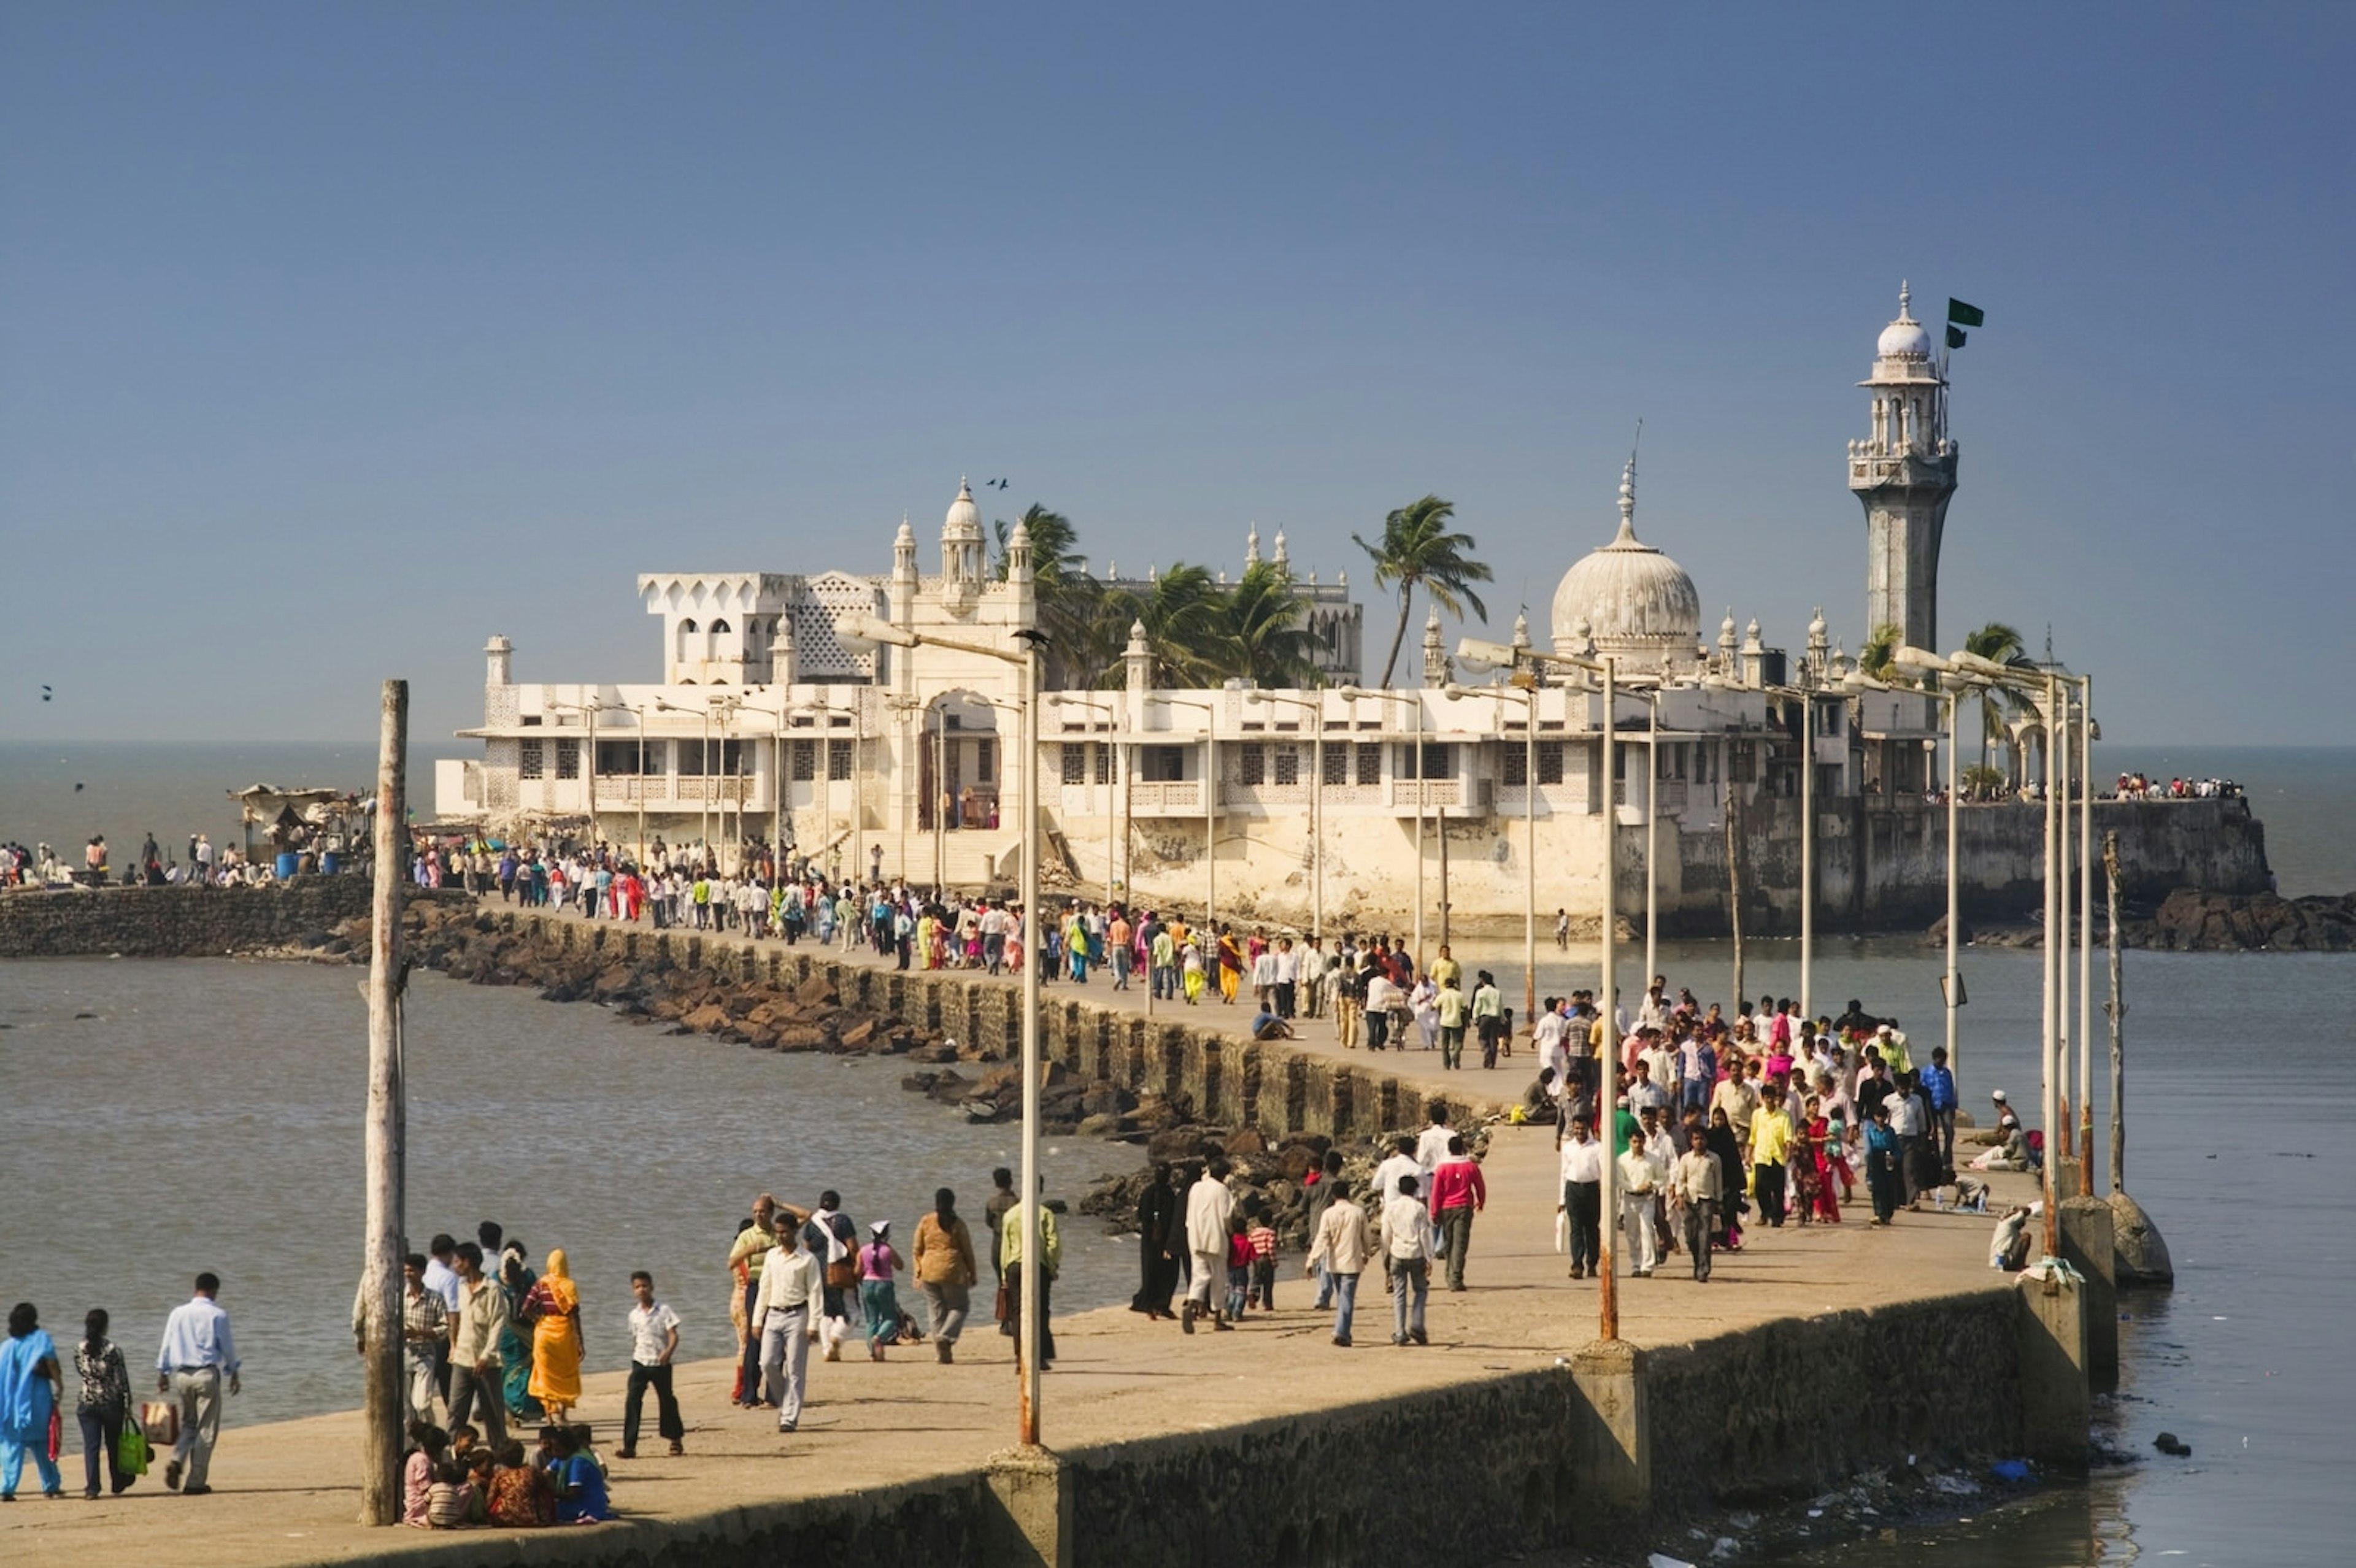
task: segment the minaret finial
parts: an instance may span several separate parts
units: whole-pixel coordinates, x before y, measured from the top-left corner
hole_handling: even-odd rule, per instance
[[[1901,279],[1900,320],[1911,319],[1911,289],[1908,281]]]
[[[1619,494],[1619,507],[1622,517],[1621,533],[1623,538],[1633,539],[1633,520],[1635,504],[1635,479],[1638,450],[1641,441],[1642,418],[1637,422],[1635,440],[1632,443],[1631,454],[1624,469]]]

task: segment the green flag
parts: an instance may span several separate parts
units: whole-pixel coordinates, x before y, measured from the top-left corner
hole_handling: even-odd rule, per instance
[[[1979,327],[1985,325],[1985,314],[1980,308],[1952,298],[1948,301],[1947,322],[1968,327]]]
[[[1950,349],[1960,348],[1965,345],[1967,336],[1964,329],[1950,324],[1945,329],[1945,345]]]

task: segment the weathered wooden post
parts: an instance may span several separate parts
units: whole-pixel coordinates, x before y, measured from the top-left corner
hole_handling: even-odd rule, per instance
[[[1744,955],[1740,866],[1740,832],[1738,821],[1740,797],[1730,775],[1726,784],[1725,825],[1730,915],[1733,947],[1732,968],[1732,1000],[1738,1008],[1745,997]]]
[[[2112,1082],[2110,1170],[2115,1283],[2122,1285],[2173,1285],[2172,1256],[2153,1221],[2125,1188],[2124,1062],[2123,1021],[2128,1008],[2124,994],[2119,901],[2120,869],[2115,831],[2105,835],[2104,857],[2108,884],[2106,905],[2110,923],[2108,964],[2111,996],[2104,1008],[2109,1019]]]
[[[366,1197],[362,1350],[365,1369],[362,1523],[392,1526],[401,1517],[402,1425],[401,1266],[405,1136],[399,1038],[400,997],[404,983],[401,911],[406,881],[405,769],[407,683],[390,679],[383,684],[374,836],[370,966],[367,990],[369,1015],[368,1108],[365,1129]]]

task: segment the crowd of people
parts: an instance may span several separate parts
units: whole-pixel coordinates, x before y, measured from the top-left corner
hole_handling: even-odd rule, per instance
[[[2236,781],[2213,777],[2197,779],[2173,775],[2164,784],[2140,772],[2119,773],[2114,798],[2124,800],[2222,798],[2240,797],[2244,791]]]
[[[177,851],[160,845],[151,830],[132,863],[117,868],[104,835],[93,835],[81,848],[80,867],[71,864],[46,842],[30,847],[13,841],[0,845],[0,888],[56,888],[119,885],[226,887],[260,885],[275,880],[274,867],[262,857],[250,857],[234,845],[215,846],[206,833],[192,834],[187,841],[185,861]]]
[[[82,1445],[85,1499],[100,1498],[102,1467],[112,1495],[120,1495],[145,1473],[150,1440],[169,1448],[164,1484],[187,1497],[209,1493],[209,1467],[220,1428],[222,1394],[241,1392],[241,1366],[227,1311],[219,1305],[220,1279],[209,1271],[195,1277],[193,1296],[166,1317],[155,1363],[156,1399],[134,1410],[127,1360],[110,1334],[111,1317],[104,1308],[90,1309],[70,1359],[77,1384],[75,1413]],[[15,1502],[27,1456],[33,1460],[43,1495],[51,1499],[66,1496],[61,1468],[66,1361],[31,1302],[19,1302],[9,1311],[7,1341],[0,1345],[0,1502]]]

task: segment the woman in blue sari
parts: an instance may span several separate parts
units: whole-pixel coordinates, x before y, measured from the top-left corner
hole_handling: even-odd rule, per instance
[[[529,1391],[533,1368],[531,1327],[521,1320],[521,1305],[539,1277],[524,1262],[524,1250],[511,1240],[502,1253],[498,1283],[509,1307],[499,1339],[503,1391],[510,1420],[519,1424],[541,1422],[545,1416],[544,1407]]]
[[[45,1497],[62,1496],[61,1475],[50,1448],[51,1427],[61,1389],[61,1374],[53,1340],[37,1324],[37,1312],[31,1303],[18,1303],[8,1315],[8,1339],[0,1348],[0,1501],[14,1502],[27,1452],[33,1456]]]

